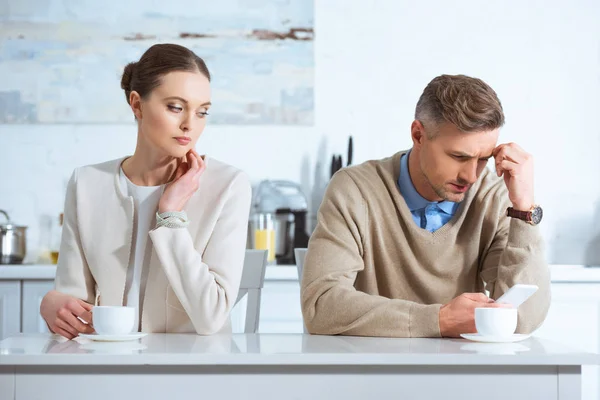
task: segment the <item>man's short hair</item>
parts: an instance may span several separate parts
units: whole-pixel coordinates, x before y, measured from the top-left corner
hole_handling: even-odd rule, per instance
[[[445,122],[452,123],[460,130],[464,132],[471,132],[493,130],[503,126],[505,119],[501,103],[496,93],[491,87],[481,80],[463,75],[442,75],[433,79],[425,88],[416,106],[415,119],[421,121],[425,127],[429,128],[428,137],[433,138],[437,133],[436,126]]]

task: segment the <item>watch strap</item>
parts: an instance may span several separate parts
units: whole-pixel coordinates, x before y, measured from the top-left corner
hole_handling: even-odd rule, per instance
[[[507,216],[514,218],[520,219],[529,223],[533,222],[532,221],[532,210],[526,211],[515,210],[512,206],[507,209]]]

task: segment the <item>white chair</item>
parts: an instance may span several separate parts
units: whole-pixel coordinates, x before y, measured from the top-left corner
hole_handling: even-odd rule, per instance
[[[305,248],[294,248],[296,263],[299,283],[301,285],[304,260],[306,255],[307,249]],[[304,334],[308,332],[303,322],[303,326]]]
[[[295,254],[296,264],[298,275],[299,282],[301,282],[302,276],[303,265],[307,250],[306,248],[295,248],[294,250]]]
[[[247,294],[247,303],[244,333],[257,333],[259,324],[260,314],[261,291],[264,285],[264,280],[267,262],[267,250],[246,250],[243,268],[243,272],[237,299],[235,305]]]

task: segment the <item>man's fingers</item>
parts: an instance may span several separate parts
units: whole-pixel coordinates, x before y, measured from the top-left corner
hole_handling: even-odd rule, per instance
[[[496,303],[490,303],[486,306],[488,307],[493,308],[513,308],[513,306],[509,304],[504,303],[500,303],[494,302]]]
[[[499,145],[492,153],[497,163],[503,160],[508,160],[517,163],[523,163],[529,155],[522,149],[514,143],[508,143],[510,144]]]
[[[465,293],[464,296],[471,300],[476,302],[485,303],[494,302],[494,300],[489,298],[485,294],[481,293]]]
[[[508,160],[504,160],[496,164],[496,167],[497,175],[500,176],[505,172],[510,172],[512,176],[514,172],[517,172],[519,165],[511,161]]]
[[[498,303],[497,303],[492,300],[492,302],[482,302],[475,308],[512,308],[512,306],[508,304]]]

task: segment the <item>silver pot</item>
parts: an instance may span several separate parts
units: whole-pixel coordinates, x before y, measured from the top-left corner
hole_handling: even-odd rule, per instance
[[[12,224],[8,215],[5,211],[0,210],[0,214],[3,214],[6,219],[6,224],[0,224],[0,264],[21,264],[25,258],[26,252],[26,226],[19,226]]]

